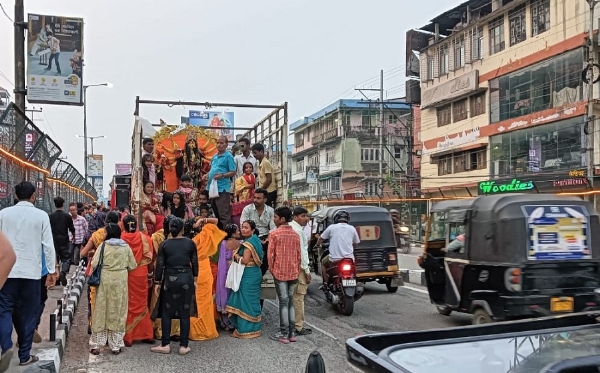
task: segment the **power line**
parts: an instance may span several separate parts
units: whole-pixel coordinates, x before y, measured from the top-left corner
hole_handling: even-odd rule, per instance
[[[0,4],[0,8],[3,13],[11,22],[12,23],[14,24],[14,22],[12,18],[8,15],[3,6],[1,2]]]

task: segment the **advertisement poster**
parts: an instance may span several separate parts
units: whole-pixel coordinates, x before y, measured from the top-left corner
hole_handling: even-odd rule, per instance
[[[101,155],[89,155],[88,158],[88,177],[103,177],[103,156]]]
[[[132,171],[132,165],[129,163],[118,163],[116,164],[115,165],[115,175],[131,175]]]
[[[577,259],[591,259],[591,254],[588,244],[588,214],[584,206],[568,205],[557,206],[523,206],[522,208],[527,220],[529,236],[529,247],[528,260],[554,260]]]
[[[191,125],[205,127],[211,127],[217,136],[227,136],[229,142],[234,142],[234,113],[229,111],[197,111],[189,110],[189,124]]]
[[[93,180],[92,183],[94,189],[95,189],[98,196],[103,196],[103,177],[93,177],[92,180]]]
[[[315,166],[308,166],[306,172],[306,183],[309,184],[317,184],[318,182],[318,168]]]
[[[84,58],[83,53],[83,18],[77,18],[32,14],[28,14],[27,70],[27,98],[30,103],[41,103],[63,105],[83,105],[82,98],[82,70]]]
[[[25,135],[25,150],[26,158],[29,159],[36,143],[37,141],[37,133],[33,132],[27,132]]]

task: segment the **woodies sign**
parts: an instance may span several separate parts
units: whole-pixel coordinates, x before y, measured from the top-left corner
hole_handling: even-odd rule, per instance
[[[478,184],[478,194],[483,195],[509,193],[525,192],[534,189],[534,185],[533,181],[522,181],[517,179],[513,179],[509,182],[497,181],[483,181]]]
[[[430,89],[423,91],[421,97],[421,107],[422,109],[442,101],[454,99],[477,90],[479,86],[478,70],[474,70],[454,79],[441,84],[437,85]]]

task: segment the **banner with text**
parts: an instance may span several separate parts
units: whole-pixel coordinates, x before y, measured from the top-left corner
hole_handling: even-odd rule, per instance
[[[103,156],[101,155],[89,155],[88,158],[88,167],[87,165],[88,171],[87,169],[88,176],[93,178],[98,177],[103,177]]]
[[[103,177],[92,177],[92,184],[97,193],[98,197],[102,197],[104,195],[103,192]]]
[[[83,19],[69,17],[29,14],[28,18],[27,69],[27,98],[30,103],[39,103],[63,105],[83,105],[82,94],[83,85],[82,80],[83,54]]]
[[[217,136],[226,136],[229,142],[234,142],[234,113],[229,111],[199,111],[189,110],[189,124],[195,126],[210,127]]]
[[[115,175],[131,175],[132,171],[132,165],[129,163],[118,163],[116,164],[115,165]]]

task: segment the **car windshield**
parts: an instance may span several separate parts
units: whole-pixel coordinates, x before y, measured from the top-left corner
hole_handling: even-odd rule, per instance
[[[429,373],[450,372],[473,373],[537,373],[547,365],[567,359],[596,355],[600,354],[600,325],[582,330],[558,333],[552,333],[522,337],[501,338],[481,341],[446,344],[398,349],[389,354],[389,358],[395,363],[412,373]]]
[[[446,240],[446,220],[447,220],[445,212],[437,212],[432,214],[431,221],[431,226],[428,240],[433,241]]]

